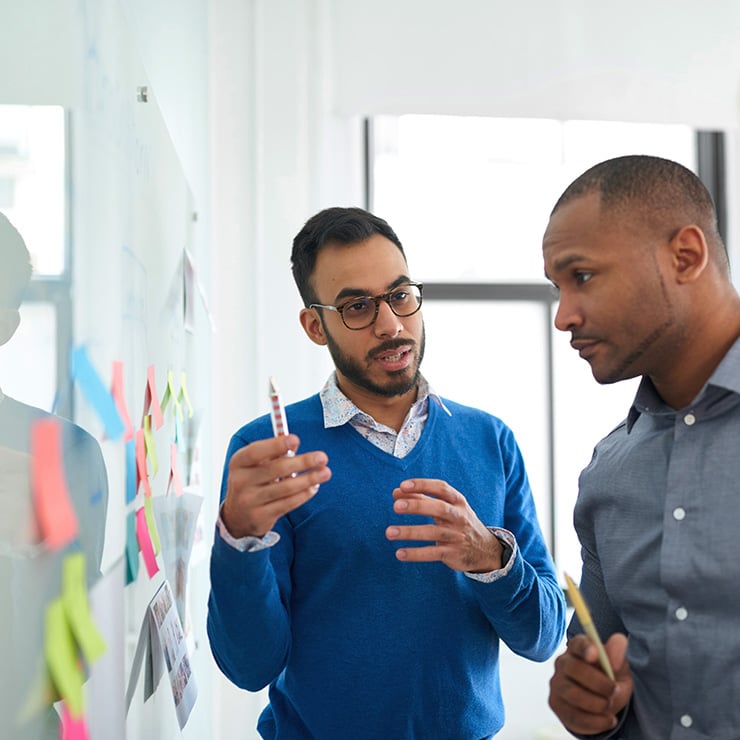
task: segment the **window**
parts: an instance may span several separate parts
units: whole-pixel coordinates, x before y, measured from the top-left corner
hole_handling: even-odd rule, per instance
[[[71,321],[66,184],[66,112],[59,106],[26,106],[0,105],[0,209],[21,233],[31,255],[34,273],[26,300],[21,307],[21,325],[9,344],[0,347],[0,387],[9,395],[48,410],[54,408],[64,415],[71,415],[71,396],[68,389],[67,355],[71,342]]]
[[[541,523],[559,571],[580,575],[580,551],[571,522],[579,472],[590,460],[593,446],[625,416],[638,381],[600,387],[592,378],[589,367],[569,347],[566,336],[553,328],[553,297],[542,270],[541,239],[553,205],[567,184],[591,164],[611,157],[631,153],[648,153],[675,159],[697,172],[697,134],[690,127],[606,122],[505,119],[410,115],[397,117],[377,117],[368,122],[369,207],[393,226],[405,246],[413,278],[425,283],[424,311],[428,340],[423,372],[438,392],[451,398],[480,407],[502,418],[513,429],[525,457]]]

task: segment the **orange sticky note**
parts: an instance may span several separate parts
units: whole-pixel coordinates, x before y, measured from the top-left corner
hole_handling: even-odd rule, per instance
[[[55,417],[34,422],[31,432],[32,470],[31,475],[33,498],[40,529],[47,546],[51,549],[59,549],[73,541],[78,536],[78,520],[70,499],[63,469],[60,422]]]
[[[125,434],[124,439],[129,440],[133,438],[134,431],[126,403],[123,384],[123,363],[120,361],[113,361],[113,373],[111,391],[115,404],[124,425]]]
[[[139,545],[150,580],[159,570],[156,560],[147,524],[145,511],[143,507],[136,511],[136,532]]]

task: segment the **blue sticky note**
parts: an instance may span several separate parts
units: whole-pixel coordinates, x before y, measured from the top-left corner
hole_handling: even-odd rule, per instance
[[[82,346],[72,351],[71,364],[73,378],[77,381],[86,399],[97,413],[104,425],[106,436],[111,440],[116,440],[124,434],[124,425],[114,401],[112,394],[105,386],[88,358],[86,348]]]
[[[130,503],[135,499],[137,491],[136,447],[135,437],[125,442],[125,455],[126,495],[126,504]]]
[[[138,542],[136,536],[136,521],[135,512],[131,511],[127,513],[126,528],[126,585],[135,581],[138,575],[139,565],[139,553]]]

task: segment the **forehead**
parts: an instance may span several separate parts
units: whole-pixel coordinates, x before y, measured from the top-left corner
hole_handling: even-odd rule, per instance
[[[613,256],[626,245],[620,219],[602,213],[598,191],[574,198],[559,208],[551,217],[543,237],[543,254],[546,272],[549,276],[578,259],[601,259]]]
[[[385,291],[402,276],[408,277],[408,269],[403,255],[397,245],[382,235],[374,234],[366,240],[348,245],[340,244],[329,244],[323,247],[319,253],[312,276],[312,280],[315,290],[322,300],[332,300],[341,290],[356,289],[359,293],[376,294]]]

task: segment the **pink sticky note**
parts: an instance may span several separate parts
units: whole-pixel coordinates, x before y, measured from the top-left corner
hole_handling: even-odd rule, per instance
[[[125,399],[123,384],[123,363],[120,361],[113,361],[113,373],[111,391],[114,401],[124,425],[125,433],[125,440],[131,440],[134,433],[132,423],[128,411]]]
[[[50,549],[58,549],[64,547],[78,536],[78,520],[70,499],[64,473],[61,446],[61,429],[59,420],[54,418],[40,420],[34,423],[31,432],[32,469],[31,473],[32,489],[35,508],[42,536]]]
[[[170,473],[169,486],[174,488],[176,495],[181,496],[183,493],[183,487],[177,464],[177,450],[178,452],[177,444],[173,443],[171,445],[170,468]]]
[[[144,432],[143,428],[136,431],[135,439],[136,441],[135,453],[136,451],[137,481],[136,489],[138,493],[139,484],[143,485],[145,496],[151,496],[152,494],[148,474],[146,462],[146,453]]]
[[[147,570],[150,580],[159,570],[156,560],[146,520],[145,511],[143,507],[136,511],[136,528],[137,538]]]
[[[143,416],[147,415],[150,409],[154,420],[156,429],[160,429],[164,422],[162,411],[156,388],[155,375],[155,369],[154,365],[149,365],[147,373],[147,385],[145,391],[145,399]]]
[[[61,740],[89,740],[89,736],[84,714],[78,718],[74,718],[70,713],[68,708],[66,702],[63,702],[62,707]]]

